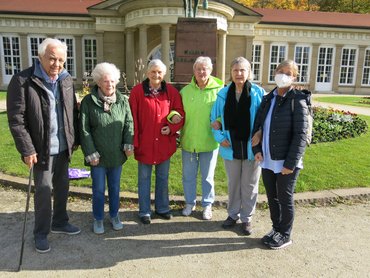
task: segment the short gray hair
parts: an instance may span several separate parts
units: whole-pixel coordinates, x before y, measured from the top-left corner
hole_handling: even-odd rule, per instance
[[[42,42],[38,47],[38,54],[41,58],[42,57],[45,55],[46,50],[49,45],[52,46],[58,47],[64,50],[65,54],[65,58],[67,58],[67,48],[68,50],[66,43],[63,42],[57,39],[51,38],[47,38],[42,41]]]
[[[247,80],[253,80],[254,76],[254,74],[253,74],[250,62],[245,58],[240,56],[240,57],[235,58],[231,63],[230,68],[230,73],[232,70],[233,66],[241,64],[241,65],[245,65],[247,69],[249,72],[248,77],[247,75]]]
[[[213,66],[211,58],[206,56],[199,56],[195,61],[193,65],[193,70],[195,70],[196,65],[201,64],[203,64],[212,71],[213,70]]]
[[[165,64],[159,59],[154,59],[152,60],[148,63],[147,70],[148,73],[153,67],[160,67],[162,70],[164,75],[166,74],[167,68]]]
[[[97,83],[105,76],[103,75],[107,75],[111,77],[115,80],[115,84],[118,84],[120,79],[120,71],[115,65],[111,63],[104,62],[102,63],[97,64],[91,73],[91,75],[95,83]]]

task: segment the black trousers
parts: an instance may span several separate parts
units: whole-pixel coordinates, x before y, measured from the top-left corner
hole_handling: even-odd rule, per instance
[[[294,202],[293,195],[300,168],[296,168],[291,174],[287,175],[283,175],[280,173],[276,174],[272,171],[268,169],[262,169],[262,177],[266,192],[267,195],[270,213],[270,218],[271,218],[274,230],[277,231],[286,236],[290,236],[293,224],[294,218]]]
[[[49,170],[45,171],[34,169],[34,177],[35,187],[34,202],[35,216],[34,237],[37,238],[44,238],[50,233],[50,224],[54,227],[64,227],[68,222],[69,218],[66,210],[69,188],[68,165],[68,161],[67,150],[56,155],[50,156],[49,166]],[[53,207],[51,200],[53,194]]]

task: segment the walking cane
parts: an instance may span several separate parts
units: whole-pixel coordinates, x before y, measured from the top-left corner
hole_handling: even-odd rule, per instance
[[[26,207],[25,212],[23,226],[22,238],[21,249],[20,258],[18,268],[18,273],[21,269],[22,261],[23,257],[23,253],[25,240],[25,236],[27,217],[29,208],[30,196],[32,182],[33,170],[33,165],[32,165],[29,171],[29,178],[27,196]]]

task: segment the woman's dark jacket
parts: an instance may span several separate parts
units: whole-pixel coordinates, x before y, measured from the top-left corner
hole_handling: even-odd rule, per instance
[[[50,103],[48,94],[44,87],[42,79],[34,75],[34,66],[29,68],[13,76],[8,88],[7,97],[7,110],[9,126],[15,142],[16,147],[23,158],[31,155],[37,153],[38,162],[35,167],[42,170],[47,170],[49,166],[50,146]],[[73,146],[77,144],[78,137],[76,133],[78,130],[78,109],[72,77],[68,74],[64,74],[65,78],[59,81],[60,91],[63,108],[63,113],[64,127],[68,149],[68,156],[71,157]]]
[[[269,146],[272,160],[284,160],[284,167],[293,170],[296,166],[303,155],[306,147],[306,142],[308,122],[308,111],[307,100],[311,93],[309,91],[292,89],[293,90],[288,91],[284,97],[277,95],[274,109],[271,116]],[[271,101],[274,96],[273,91],[264,96],[255,121],[253,130],[253,134],[259,130],[263,130],[263,126],[271,105]],[[262,151],[262,142],[253,148],[253,153],[255,154]]]

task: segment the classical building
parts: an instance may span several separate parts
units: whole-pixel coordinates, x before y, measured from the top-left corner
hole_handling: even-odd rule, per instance
[[[68,48],[67,69],[75,79],[77,86],[81,85],[85,74],[90,72],[97,63],[105,61],[114,63],[126,74],[128,85],[131,86],[142,79],[141,67],[153,58],[160,58],[169,68],[173,69],[175,36],[177,19],[185,16],[182,0],[62,0],[13,0],[0,2],[0,89],[5,89],[13,74],[31,65],[33,60],[37,58],[37,46],[45,37],[54,37],[66,42]],[[331,92],[355,94],[366,94],[370,92],[370,15],[293,11],[248,8],[231,0],[208,1],[208,6],[205,10],[200,0],[196,17],[217,19],[217,76],[226,81],[229,79],[229,65],[232,59],[238,56],[244,56],[252,62],[255,80],[268,90],[273,87],[273,72],[279,62],[288,58],[293,59],[298,63],[300,70],[299,83],[315,92]],[[171,81],[171,74],[167,74],[167,81]]]

